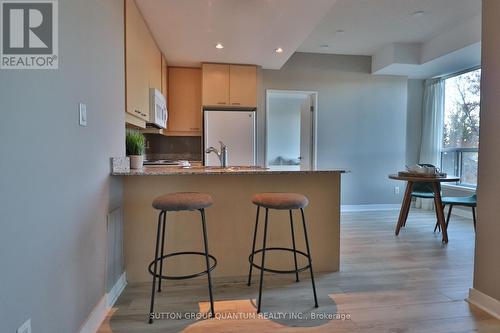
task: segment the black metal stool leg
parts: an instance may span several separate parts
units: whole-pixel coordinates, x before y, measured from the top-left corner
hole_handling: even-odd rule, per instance
[[[318,306],[318,304],[316,291],[314,277],[312,263],[311,255],[309,245],[307,232],[305,218],[303,209],[301,208],[302,221],[303,223],[304,232],[306,247],[308,256],[310,273],[311,275],[312,286],[314,295],[315,305],[316,309]]]
[[[265,266],[265,262],[266,242],[267,233],[268,219],[268,213],[269,209],[267,208],[266,207],[265,216],[265,221],[264,230],[263,241],[262,254],[261,267],[264,268]],[[261,311],[262,288],[263,284],[264,269],[260,269],[260,280],[259,291],[258,304],[257,313],[258,313],[262,312]]]
[[[153,270],[154,274],[153,275],[152,290],[151,297],[150,310],[150,314],[149,323],[151,324],[153,323],[154,311],[154,300],[156,288],[155,289],[157,270],[157,263],[159,247],[160,239],[160,235],[162,220],[162,216],[164,217],[166,213],[165,211],[161,211],[158,218],[158,222],[157,233],[155,249],[154,264],[153,263],[154,268]]]
[[[257,206],[257,210],[255,226],[254,234],[253,238],[252,249],[251,253],[253,254],[255,250],[256,239],[257,235],[259,218],[260,206]],[[251,284],[251,277],[253,265],[250,263],[249,273],[247,285],[250,286]],[[253,262],[253,258],[252,256],[252,260]]]
[[[296,282],[299,282],[299,278],[297,260],[296,249],[294,232],[293,219],[292,210],[289,210],[290,219],[291,231],[292,241],[294,253],[294,260],[296,273]]]
[[[203,230],[204,244],[205,254],[208,282],[209,289],[210,305],[211,312],[210,314],[212,318],[215,314],[214,307],[212,288],[212,285],[210,269],[208,246],[207,233],[207,231],[205,219],[205,213],[204,209],[200,209],[200,214],[201,212]]]
[[[162,227],[161,246],[161,258],[163,258],[164,254],[165,233],[166,225],[166,214],[164,214],[162,223]],[[162,276],[163,274],[163,260],[164,259],[160,260],[160,271],[159,275]],[[162,292],[161,291],[162,278],[160,276],[158,283],[158,292]]]

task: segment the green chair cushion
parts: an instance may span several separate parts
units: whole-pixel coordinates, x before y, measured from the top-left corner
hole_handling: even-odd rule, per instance
[[[476,195],[472,195],[474,196],[464,197],[443,197],[442,200],[443,204],[450,205],[456,205],[472,207],[476,207],[477,203],[477,200]]]
[[[429,198],[430,199],[434,198],[434,193],[432,192],[423,192],[413,191],[412,194],[413,197],[425,198]]]

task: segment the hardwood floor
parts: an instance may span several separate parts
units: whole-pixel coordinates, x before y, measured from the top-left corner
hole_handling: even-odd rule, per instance
[[[320,307],[314,308],[310,281],[307,272],[300,273],[301,282],[296,283],[293,275],[281,276],[266,274],[264,282],[263,301],[263,311],[275,317],[255,318],[255,300],[258,290],[258,277],[254,277],[252,287],[246,287],[246,278],[217,280],[214,287],[215,309],[218,315],[225,318],[201,320],[187,318],[177,319],[158,319],[152,325],[146,324],[151,284],[137,284],[128,286],[101,327],[98,333],[175,332],[278,332],[282,333],[323,332],[378,332],[405,333],[412,332],[455,333],[476,332],[487,333],[500,332],[500,322],[464,301],[472,284],[473,269],[474,235],[472,220],[452,215],[449,230],[449,242],[446,246],[441,243],[441,235],[433,232],[435,217],[433,213],[411,210],[406,228],[402,229],[399,237],[393,236],[398,211],[343,213],[341,221],[341,271],[334,273],[316,273],[316,282]],[[160,313],[204,313],[208,312],[206,278],[200,278],[181,285],[167,281],[165,289],[157,296],[156,311]],[[327,317],[333,313],[350,317],[343,320]],[[301,313],[302,317],[290,318],[290,313]]]

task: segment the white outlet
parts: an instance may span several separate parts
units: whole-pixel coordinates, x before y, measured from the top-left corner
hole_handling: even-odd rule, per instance
[[[395,186],[394,189],[394,194],[397,195],[400,193],[400,189],[399,186]]]
[[[16,331],[16,333],[31,333],[31,319],[29,319],[19,327]]]
[[[86,104],[82,103],[80,103],[78,104],[79,116],[79,125],[82,126],[87,126],[87,111]]]

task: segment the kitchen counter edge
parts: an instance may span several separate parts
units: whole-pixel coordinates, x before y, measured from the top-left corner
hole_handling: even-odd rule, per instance
[[[260,168],[250,169],[233,169],[229,168],[225,169],[203,168],[183,168],[161,167],[144,167],[143,169],[120,172],[112,172],[111,175],[116,176],[169,176],[186,175],[184,176],[193,175],[268,175],[291,174],[318,174],[341,173],[347,173],[347,170],[339,169],[300,170],[291,170],[269,169]]]

